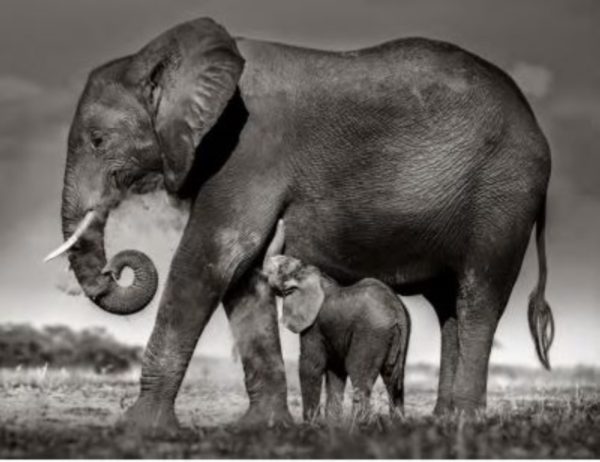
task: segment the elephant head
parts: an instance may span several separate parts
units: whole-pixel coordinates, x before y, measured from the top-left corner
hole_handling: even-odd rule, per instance
[[[323,304],[325,298],[325,294],[322,284],[322,273],[314,266],[304,264],[298,259],[280,254],[284,244],[284,226],[283,221],[279,220],[275,234],[267,250],[263,264],[263,273],[272,289],[283,297],[282,315],[281,320],[282,324],[294,333],[299,333],[305,330],[314,323]]]
[[[321,280],[321,273],[316,267],[304,264],[298,259],[282,255],[278,255],[270,258],[264,266],[263,271],[268,280],[270,286],[283,297],[282,314],[281,321],[284,326],[294,333],[301,333],[314,323],[323,304],[325,295]]]
[[[92,71],[79,101],[68,138],[68,150],[62,199],[62,228],[66,242],[47,258],[52,258],[67,250],[72,268],[86,295],[104,310],[125,315],[141,310],[152,300],[157,288],[156,270],[151,260],[140,252],[128,251],[118,254],[107,264],[104,246],[104,229],[110,210],[116,206],[127,191],[137,186],[150,176],[162,175],[168,192],[176,194],[180,191],[192,166],[199,143],[215,124],[235,93],[244,63],[231,36],[219,25],[206,17],[179,25],[156,38],[137,53],[108,63]],[[130,287],[121,287],[113,277],[125,267],[131,267],[135,276]]]

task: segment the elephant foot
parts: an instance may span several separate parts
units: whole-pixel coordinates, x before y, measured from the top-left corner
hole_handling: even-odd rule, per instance
[[[362,406],[352,408],[351,417],[351,427],[356,425],[360,427],[367,426],[372,423],[376,415],[372,413],[370,407],[364,406]]]
[[[144,436],[174,437],[182,434],[182,429],[175,414],[174,407],[171,403],[148,402],[139,398],[125,413],[118,425],[126,431],[133,431],[141,434]]]
[[[451,400],[438,399],[435,406],[433,413],[436,416],[445,416],[453,414],[455,409],[453,404]]]
[[[392,407],[389,412],[389,416],[391,421],[395,423],[405,422],[405,413],[403,407]]]
[[[252,428],[258,426],[271,428],[276,427],[289,427],[294,423],[293,419],[286,405],[281,405],[277,406],[269,405],[251,404],[246,412],[237,423],[237,425],[243,428]]]
[[[485,394],[481,395],[481,394],[473,396],[472,394],[468,394],[460,395],[455,393],[453,401],[454,412],[460,416],[469,418],[478,417],[486,413],[486,399]]]
[[[337,410],[333,411],[325,411],[325,420],[328,424],[333,425],[339,424],[343,419],[343,410]],[[312,420],[309,416],[305,416],[304,420],[308,422],[313,421],[318,418],[318,414],[312,416]]]
[[[450,416],[459,417],[464,417],[468,418],[477,417],[485,413],[486,407],[485,402],[477,401],[470,399],[461,399],[455,397],[452,402],[442,401],[438,400],[434,410],[434,415],[441,417],[446,417]]]

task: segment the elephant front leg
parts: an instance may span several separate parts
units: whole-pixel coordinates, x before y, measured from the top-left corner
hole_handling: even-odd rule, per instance
[[[154,427],[177,425],[173,409],[175,398],[198,339],[210,317],[229,289],[240,285],[264,247],[270,234],[275,228],[285,192],[284,188],[267,173],[267,177],[248,176],[246,170],[239,174],[233,167],[220,179],[205,185],[201,195],[196,198],[184,234],[173,259],[166,287],[161,301],[155,326],[143,362],[140,398],[128,412],[128,417],[139,425]],[[241,346],[251,395],[251,415],[287,418],[285,380],[276,325],[273,297],[266,292],[266,284],[254,280],[228,300],[228,311],[240,339],[240,332],[252,333]],[[252,163],[253,172],[261,170]],[[250,189],[254,185],[260,185],[259,190]],[[255,336],[253,331],[264,333]]]
[[[178,428],[174,405],[180,386],[200,335],[223,296],[235,271],[244,257],[244,253],[239,251],[240,247],[233,244],[225,245],[217,239],[218,233],[207,226],[201,228],[196,224],[197,217],[192,213],[190,221],[174,256],[159,307],[156,322],[143,358],[140,393],[137,402],[126,412],[126,422],[144,430],[174,431]],[[198,229],[203,229],[204,234],[199,233]]]
[[[223,302],[242,361],[245,377],[245,384],[249,398],[249,408],[242,420],[243,425],[254,425],[258,423],[277,424],[289,424],[292,420],[287,404],[287,386],[279,336],[275,298],[265,279],[256,271],[251,271],[249,276],[227,294]]]
[[[189,362],[199,337],[218,303],[219,299],[214,284],[210,284],[208,279],[197,274],[189,274],[184,268],[177,265],[178,258],[176,254],[160,305],[155,325],[143,358],[139,397],[133,406],[126,412],[125,422],[143,431],[174,433],[180,428],[175,415],[174,403]]]

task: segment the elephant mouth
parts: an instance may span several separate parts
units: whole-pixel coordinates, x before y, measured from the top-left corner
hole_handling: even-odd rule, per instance
[[[135,181],[122,191],[108,195],[101,205],[89,209],[81,220],[77,225],[74,232],[59,246],[48,254],[44,259],[44,263],[48,262],[62,255],[75,246],[80,239],[84,236],[86,231],[96,222],[106,220],[109,211],[118,206],[118,204],[130,194],[144,194],[165,189],[164,182],[164,177],[160,174],[153,172],[141,177]]]

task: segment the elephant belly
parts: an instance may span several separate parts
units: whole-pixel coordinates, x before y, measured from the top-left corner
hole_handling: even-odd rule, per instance
[[[467,247],[468,233],[473,227],[470,211],[474,206],[471,184],[481,173],[475,168],[482,156],[476,139],[469,143],[463,139],[464,145],[460,149],[454,145],[459,141],[450,140],[440,149],[426,146],[409,149],[402,149],[391,143],[377,153],[360,142],[347,152],[342,149],[322,150],[312,163],[325,159],[330,160],[311,181],[296,180],[297,194],[284,213],[286,225],[286,252],[320,268],[341,282],[350,283],[366,277],[374,277],[396,287],[418,284],[433,278],[446,269],[458,270]],[[333,160],[343,158],[343,162]]]
[[[286,223],[286,253],[318,267],[342,283],[349,284],[366,277],[375,277],[396,288],[418,284],[434,278],[452,259],[452,247],[446,239],[439,238],[440,234],[435,229],[435,217],[427,217],[426,211],[415,218],[413,213],[405,213],[399,208],[380,208],[369,206],[349,208],[333,201],[320,203],[291,205],[283,217]]]

